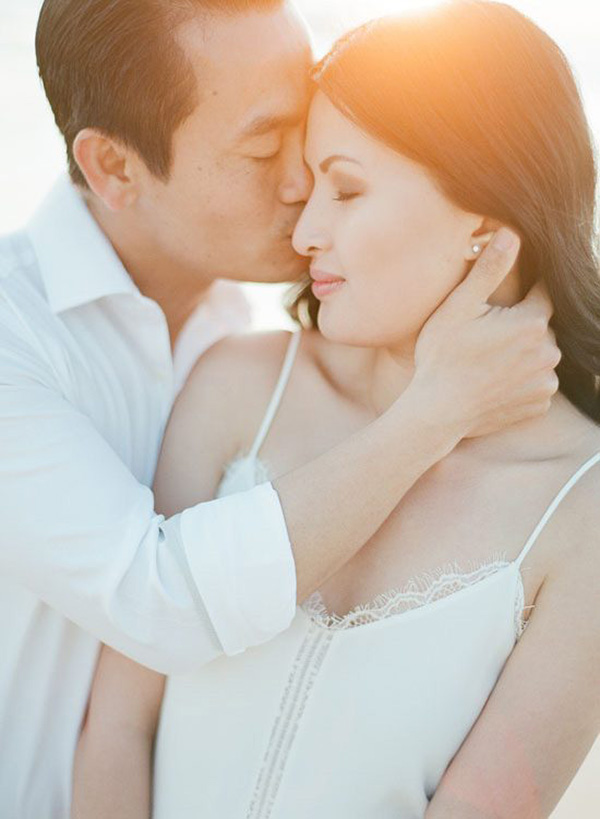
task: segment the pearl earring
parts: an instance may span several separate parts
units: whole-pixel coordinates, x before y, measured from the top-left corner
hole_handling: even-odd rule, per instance
[[[479,244],[475,244],[472,246],[472,250],[474,254],[478,255],[481,251],[482,248],[481,247]]]

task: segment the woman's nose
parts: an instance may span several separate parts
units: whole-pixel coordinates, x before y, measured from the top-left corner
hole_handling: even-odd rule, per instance
[[[316,223],[316,214],[309,198],[309,200],[301,214],[293,234],[292,241],[293,246],[297,253],[303,256],[314,256],[327,248],[327,239],[323,232]]]

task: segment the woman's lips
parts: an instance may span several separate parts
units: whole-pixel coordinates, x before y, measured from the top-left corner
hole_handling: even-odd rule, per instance
[[[321,271],[311,270],[310,273],[313,283],[311,289],[316,298],[321,299],[337,291],[345,283],[345,279]]]

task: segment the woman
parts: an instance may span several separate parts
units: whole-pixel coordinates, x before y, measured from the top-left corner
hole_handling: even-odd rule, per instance
[[[225,341],[199,363],[170,423],[157,478],[157,496],[165,512],[172,513],[199,499],[250,487],[315,457],[385,410],[410,382],[419,352],[416,338],[430,315],[465,274],[499,225],[513,226],[522,238],[521,259],[492,301],[495,310],[515,303],[536,280],[544,279],[555,304],[554,326],[563,355],[559,368],[560,388],[547,415],[462,444],[417,483],[370,543],[300,608],[289,630],[268,644],[210,664],[201,673],[168,679],[156,743],[154,817],[178,819],[195,816],[299,819],[303,817],[548,817],[600,731],[600,608],[596,603],[600,569],[598,494],[600,490],[600,285],[594,248],[594,167],[590,136],[572,75],[559,48],[527,19],[508,6],[476,0],[456,3],[407,19],[377,21],[346,36],[315,70],[317,88],[308,123],[306,160],[315,178],[314,190],[293,236],[297,252],[311,257],[312,286],[295,301],[294,314],[317,329]],[[102,770],[90,771],[90,750],[118,737],[126,758],[135,760],[135,778],[128,780],[133,814],[146,814],[151,752],[163,690],[163,679],[106,649],[101,658],[77,763],[77,802],[90,807]]]

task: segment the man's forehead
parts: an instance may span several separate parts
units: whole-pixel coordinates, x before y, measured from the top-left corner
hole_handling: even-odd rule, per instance
[[[268,11],[256,11],[230,16],[217,15],[209,17],[198,15],[181,26],[177,32],[177,39],[194,67],[201,76],[213,83],[233,79],[242,86],[253,81],[270,81],[270,84],[304,81],[313,61],[311,40],[305,23],[287,3],[282,3],[281,7]]]
[[[300,93],[296,90],[285,99],[261,100],[249,106],[240,122],[239,133],[240,138],[249,138],[258,137],[276,130],[297,127],[305,122],[308,112],[310,101],[310,87],[307,82],[304,93]]]
[[[281,70],[272,74],[264,83],[240,83],[236,89],[236,103],[237,115],[235,119],[235,130],[238,139],[252,139],[279,129],[293,128],[303,124],[306,120],[311,98],[314,92],[314,85],[310,76],[312,57],[287,66],[289,71]]]
[[[305,110],[311,87],[310,71],[313,65],[312,51],[308,46],[284,53],[266,53],[261,56],[259,49],[252,54],[213,64],[213,69],[210,73],[214,86],[214,90],[222,89],[224,93],[234,95],[243,105],[244,111],[242,117],[247,124],[262,117],[273,116],[296,116],[300,107]]]
[[[303,23],[285,3],[276,12],[243,14],[232,17],[217,17],[209,21],[199,18],[189,22],[179,32],[180,41],[197,76],[199,98],[205,121],[223,124],[235,140],[258,136],[280,127],[292,127],[305,119],[312,87],[310,76],[313,60],[310,39]]]

